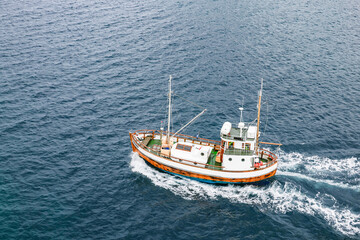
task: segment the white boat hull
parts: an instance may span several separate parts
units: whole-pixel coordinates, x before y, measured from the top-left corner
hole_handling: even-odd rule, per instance
[[[265,166],[263,168],[246,171],[233,171],[218,169],[207,168],[196,163],[197,162],[182,161],[179,159],[175,159],[167,158],[158,154],[154,154],[143,146],[138,138],[131,133],[130,134],[133,150],[134,152],[138,152],[140,156],[153,166],[164,171],[174,174],[195,179],[201,181],[215,183],[236,183],[257,182],[271,177],[275,175],[278,165],[277,161],[273,161],[271,165]]]

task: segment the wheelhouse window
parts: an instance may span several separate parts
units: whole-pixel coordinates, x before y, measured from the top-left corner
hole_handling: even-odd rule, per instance
[[[192,147],[187,145],[179,144],[177,144],[176,149],[186,151],[191,152]]]

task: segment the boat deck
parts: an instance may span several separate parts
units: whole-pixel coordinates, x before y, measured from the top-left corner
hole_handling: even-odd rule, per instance
[[[153,148],[154,145],[159,145],[160,146],[161,145],[161,141],[158,139],[151,139],[148,143],[147,145],[149,148]]]
[[[148,146],[151,149],[156,152],[160,152],[161,148],[161,140],[157,139],[151,139],[151,137],[146,137],[143,141],[144,145]],[[221,163],[216,162],[216,156],[218,152],[218,150],[215,150],[213,149],[208,160],[207,165],[212,165],[210,166],[205,166],[208,168],[215,169],[219,169],[220,166],[221,168]],[[252,152],[254,151],[246,151],[247,154],[243,154],[246,152],[243,150],[236,150],[239,152],[235,152],[239,154],[240,152],[244,155],[249,155],[249,152],[253,153]],[[262,158],[260,159],[263,163],[267,164],[266,163],[271,161],[271,159]]]
[[[161,148],[161,140],[157,139],[151,139],[151,137],[148,137],[143,140],[144,145],[145,145],[151,149],[155,152],[160,152]],[[206,168],[221,170],[221,163],[216,162],[216,156],[218,152],[218,150],[215,150],[213,149],[208,159]]]
[[[203,166],[202,167],[214,170],[223,170],[222,163],[216,162],[216,157],[220,149],[219,145],[212,145],[213,148],[207,161],[206,164],[199,164],[195,161],[191,161],[183,159],[183,160],[175,158],[172,159],[180,162],[184,161],[183,163],[192,165],[199,165],[197,167]],[[162,149],[161,148],[162,142],[159,138],[154,138],[154,134],[151,136],[144,134],[144,138],[141,139],[142,143],[147,147],[147,151],[162,157],[169,158],[161,154]],[[253,162],[255,168],[261,169],[269,166],[272,162],[276,161],[277,157],[273,154],[265,149],[261,149],[261,151],[259,155],[261,163],[257,167],[256,164],[258,164]],[[254,154],[254,151],[235,149],[227,149],[226,153],[230,155],[250,155]],[[193,142],[196,140],[192,140],[193,144],[197,144],[209,146],[208,143],[203,144],[200,142]]]
[[[271,160],[263,158],[260,158],[260,159],[263,163],[267,163],[271,161]]]
[[[221,163],[216,162],[216,156],[218,152],[217,150],[212,150],[212,151],[208,160],[207,164],[212,166],[207,166],[207,168],[214,169],[222,170],[220,169],[222,168],[218,168],[221,166]]]
[[[161,148],[161,140],[157,139],[150,139],[146,145],[147,146],[151,149],[156,152],[160,152]],[[144,145],[146,142],[146,138],[144,141]]]

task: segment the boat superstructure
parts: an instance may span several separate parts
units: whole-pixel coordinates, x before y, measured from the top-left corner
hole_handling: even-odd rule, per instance
[[[225,122],[220,131],[220,141],[213,140],[190,136],[178,133],[206,111],[204,110],[178,131],[174,133],[170,132],[171,104],[171,77],[170,75],[169,86],[169,99],[168,128],[166,132],[162,127],[160,130],[139,130],[129,133],[133,151],[136,152],[151,165],[166,172],[210,183],[236,183],[257,182],[272,177],[276,172],[278,164],[277,157],[274,153],[259,147],[259,144],[271,144],[280,145],[282,144],[259,142],[259,131],[262,85],[259,93],[258,112],[258,117],[256,123],[246,123],[242,121],[242,114],[243,108],[240,108],[241,113],[240,122],[236,124]]]

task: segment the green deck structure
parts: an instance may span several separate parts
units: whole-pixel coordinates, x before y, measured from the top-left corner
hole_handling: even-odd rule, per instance
[[[205,166],[210,169],[214,169],[221,170],[220,165],[221,167],[221,163],[216,162],[216,156],[218,152],[217,150],[212,150],[212,151],[209,158],[207,164],[209,165],[213,165],[211,166]]]
[[[161,141],[157,139],[151,139],[147,145],[150,149],[151,148],[155,145],[161,145]]]

